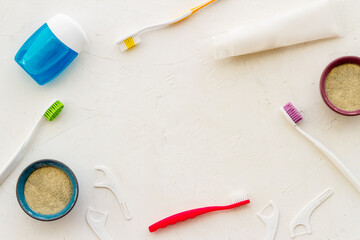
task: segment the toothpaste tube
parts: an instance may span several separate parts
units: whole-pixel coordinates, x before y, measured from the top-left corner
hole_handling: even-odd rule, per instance
[[[221,34],[212,37],[212,46],[213,54],[215,59],[220,59],[263,51],[316,40],[339,36],[340,32],[334,12],[335,11],[330,0],[322,0],[310,4],[300,9],[292,11],[252,24],[247,24]]]

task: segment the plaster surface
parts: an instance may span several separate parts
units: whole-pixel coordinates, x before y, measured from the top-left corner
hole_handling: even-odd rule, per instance
[[[10,176],[0,187],[0,239],[29,240],[98,239],[84,220],[88,206],[109,213],[106,229],[113,239],[182,240],[257,240],[264,239],[265,227],[256,214],[272,199],[280,209],[279,227],[275,239],[290,239],[289,225],[294,216],[312,199],[328,187],[334,189],[334,195],[315,211],[311,219],[313,233],[297,239],[336,240],[359,239],[360,195],[328,160],[325,156],[289,125],[278,110],[290,100],[301,112],[304,118],[301,123],[302,128],[328,146],[360,179],[359,148],[360,117],[347,117],[336,114],[327,107],[321,98],[318,84],[322,71],[328,63],[337,57],[360,54],[360,0],[343,0],[338,12],[342,18],[343,37],[312,42],[250,55],[216,61],[202,51],[202,41],[217,33],[305,5],[312,0],[221,0],[183,22],[169,28],[143,34],[141,44],[130,51],[121,54],[115,43],[119,37],[147,24],[168,19],[199,2],[190,0],[79,0],[75,1],[21,0],[0,0],[0,116],[0,167],[10,159],[51,99],[60,98],[66,106],[57,120],[44,125],[22,161]],[[90,39],[87,49],[58,77],[47,85],[39,86],[12,60],[17,51],[26,39],[49,18],[59,12],[69,15],[83,25]],[[71,167],[78,179],[80,186],[79,200],[71,213],[58,221],[47,223],[35,221],[25,214],[16,202],[15,185],[20,172],[32,162],[44,158],[57,159]],[[249,205],[232,211],[213,213],[175,225],[151,234],[146,230],[149,225],[172,214],[192,208],[231,203],[231,195],[244,190],[253,202]],[[113,169],[133,217],[132,221],[126,221],[114,196],[109,190],[92,188],[95,180],[100,178],[93,169],[98,164]]]

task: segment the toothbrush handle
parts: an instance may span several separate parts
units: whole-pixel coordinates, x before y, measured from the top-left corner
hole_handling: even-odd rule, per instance
[[[246,200],[237,203],[225,206],[215,206],[200,208],[190,210],[179,213],[166,218],[162,220],[157,222],[149,227],[149,231],[152,232],[156,231],[160,228],[164,228],[168,226],[169,225],[175,224],[181,221],[184,221],[191,218],[195,218],[197,216],[210,212],[222,210],[226,210],[241,206],[250,203],[250,200]]]
[[[165,27],[179,22],[190,16],[192,13],[192,11],[187,11],[181,15],[169,21],[152,25],[145,27],[124,37],[117,41],[117,45],[118,44],[124,41],[129,38],[146,31],[148,31],[152,29]]]
[[[195,7],[194,7],[185,13],[178,17],[170,21],[169,24],[170,25],[177,23],[189,17],[198,11],[218,0],[209,0],[205,2]]]
[[[211,0],[206,2],[205,2],[191,9],[192,13],[194,13],[207,6],[216,1],[218,0]]]
[[[338,169],[357,190],[360,192],[360,183],[359,181],[353,174],[344,164],[338,157],[320,142],[308,134],[300,128],[296,126],[295,128],[311,142],[321,151],[324,152],[322,153],[328,157],[328,158]]]
[[[187,11],[180,15],[175,18],[168,21],[152,25],[148,26],[130,34],[125,37],[123,37],[119,40],[117,41],[117,45],[118,44],[124,41],[129,38],[146,31],[157,28],[160,28],[175,24],[184,20],[192,15],[196,12],[214,2],[219,0],[208,0],[208,1],[201,4]]]
[[[10,174],[15,168],[22,159],[28,149],[28,148],[41,124],[44,118],[42,115],[39,121],[38,121],[36,125],[27,137],[16,153],[12,158],[2,170],[0,174],[0,184],[4,183],[3,182]]]

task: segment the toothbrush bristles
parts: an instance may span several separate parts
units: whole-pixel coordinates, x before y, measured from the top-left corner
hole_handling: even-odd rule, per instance
[[[290,103],[290,102],[286,104],[283,108],[285,111],[295,124],[302,120],[303,119],[299,111]]]
[[[135,36],[132,36],[118,43],[119,45],[119,47],[122,52],[134,47],[135,46],[140,43],[141,43],[141,40],[139,36],[137,35],[133,35]]]
[[[233,203],[237,203],[242,202],[249,199],[248,198],[248,197],[246,193],[239,193],[241,194],[234,195],[232,198]]]
[[[47,110],[44,115],[49,121],[53,121],[61,112],[64,107],[64,104],[63,104],[58,100],[50,106]]]

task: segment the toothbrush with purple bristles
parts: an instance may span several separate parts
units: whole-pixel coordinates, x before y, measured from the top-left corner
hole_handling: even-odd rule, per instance
[[[357,190],[360,192],[360,183],[358,179],[349,170],[338,157],[320,142],[308,134],[300,128],[297,124],[297,123],[303,119],[301,115],[297,109],[290,103],[289,103],[282,107],[281,106],[281,111],[289,122],[293,125],[296,130],[304,136],[317,147],[320,151],[324,153],[328,158]]]

